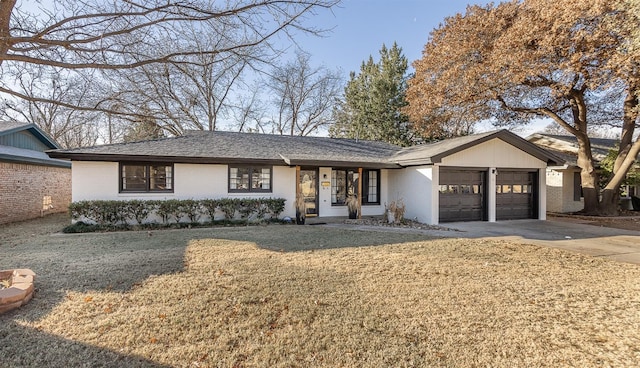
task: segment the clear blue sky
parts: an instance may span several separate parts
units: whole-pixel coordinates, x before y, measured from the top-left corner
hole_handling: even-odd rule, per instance
[[[419,58],[432,30],[440,25],[446,17],[464,12],[468,4],[486,4],[488,1],[446,0],[344,0],[341,5],[332,9],[332,12],[321,11],[307,22],[319,28],[332,29],[322,38],[300,35],[295,38],[304,50],[311,53],[313,63],[322,64],[332,68],[340,67],[347,76],[350,71],[358,71],[361,63],[371,55],[376,59],[383,43],[390,47],[395,40],[403,50],[410,63]]]

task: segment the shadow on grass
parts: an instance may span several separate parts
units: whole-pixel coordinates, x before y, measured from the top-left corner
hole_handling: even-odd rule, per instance
[[[104,367],[137,367],[160,368],[169,366],[156,363],[139,356],[127,355],[99,347],[67,339],[30,328],[22,326],[12,321],[10,321],[0,328],[0,352],[2,367],[47,367],[54,366],[59,362],[63,362],[68,367],[95,366],[95,362],[101,362],[97,366]]]
[[[58,216],[62,221],[59,226],[51,225],[51,218],[14,224],[9,228],[1,230],[0,234],[10,232],[4,242],[0,243],[0,269],[29,268],[36,273],[35,296],[27,305],[0,316],[0,366],[29,366],[38,367],[51,366],[52,362],[68,362],[67,366],[86,366],[89,362],[100,362],[99,366],[114,367],[163,367],[158,364],[141,358],[66,339],[18,324],[17,321],[33,322],[42,319],[64,300],[70,291],[82,292],[97,291],[125,292],[152,276],[184,271],[184,254],[190,240],[189,233],[166,233],[172,236],[150,236],[145,232],[69,235],[51,234],[51,230],[45,234],[38,230],[42,226],[57,231],[66,225],[66,217]],[[21,237],[19,232],[21,225],[24,229]]]

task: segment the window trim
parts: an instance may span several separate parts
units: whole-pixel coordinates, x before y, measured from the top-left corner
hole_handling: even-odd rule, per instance
[[[381,201],[381,173],[379,169],[362,169],[362,178],[357,178],[360,180],[362,192],[361,199],[361,205],[366,206],[380,205]],[[376,182],[377,188],[377,202],[368,202],[368,193],[369,189],[368,184],[369,172],[374,171],[377,173],[377,178]],[[331,174],[333,178],[333,171],[341,171],[345,173],[345,177],[348,178],[350,170],[354,174],[358,174],[358,168],[331,168]],[[342,207],[346,206],[346,203],[333,202],[333,183],[332,181],[331,206],[334,207]],[[346,180],[344,189],[346,194],[348,191],[348,183]],[[365,183],[365,178],[367,179]],[[355,189],[357,190],[357,186]]]
[[[362,205],[380,205],[381,195],[380,189],[381,185],[381,174],[380,170],[376,169],[363,169],[362,177]],[[368,201],[369,195],[369,172],[376,172],[377,201],[370,202]]]
[[[242,165],[227,165],[227,187],[228,193],[273,193],[273,165],[260,165],[244,164]],[[249,169],[249,175],[251,178],[255,170],[269,169],[270,174],[269,177],[269,189],[255,189],[250,187],[247,189],[231,189],[231,168],[242,168]]]
[[[175,184],[175,172],[174,163],[164,162],[119,162],[118,168],[119,186],[119,193],[174,193]],[[123,166],[144,166],[145,173],[146,179],[146,190],[134,190],[124,189],[123,180]],[[171,189],[162,189],[164,190],[152,189],[150,187],[150,170],[151,166],[167,166],[171,168]]]
[[[573,201],[578,202],[580,202],[583,197],[583,192],[581,180],[581,172],[577,171],[573,171]]]

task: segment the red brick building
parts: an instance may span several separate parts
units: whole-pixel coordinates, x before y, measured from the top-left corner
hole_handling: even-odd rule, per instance
[[[0,122],[0,224],[30,219],[53,213],[66,212],[71,199],[71,163],[65,160],[51,159],[44,151],[51,149],[59,149],[59,145],[44,132],[35,125],[12,122]]]

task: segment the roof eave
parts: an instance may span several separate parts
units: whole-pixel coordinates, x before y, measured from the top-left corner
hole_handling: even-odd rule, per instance
[[[402,167],[422,166],[426,166],[433,165],[434,161],[430,158],[419,158],[421,159],[417,159],[401,160],[397,161],[397,164]]]
[[[118,162],[159,162],[209,164],[227,164],[231,163],[242,164],[252,163],[268,165],[286,165],[282,159],[237,158],[221,157],[201,157],[179,156],[138,155],[118,154],[100,154],[49,151],[45,152],[52,158],[67,159],[73,161],[95,161]]]
[[[290,166],[292,166],[326,167],[347,168],[361,167],[373,169],[398,169],[403,167],[400,164],[388,162],[366,161],[357,162],[357,161],[324,160],[293,159],[288,159],[287,161]]]
[[[54,159],[42,159],[30,157],[17,156],[4,154],[0,154],[0,161],[20,163],[24,163],[45,166],[59,167],[66,168],[71,168],[71,162],[62,160]]]
[[[0,132],[0,135],[6,135],[22,131],[28,131],[32,134],[42,143],[51,149],[59,149],[60,147],[53,138],[52,138],[45,132],[36,126],[35,124],[31,123],[32,124],[27,124],[10,129]]]

